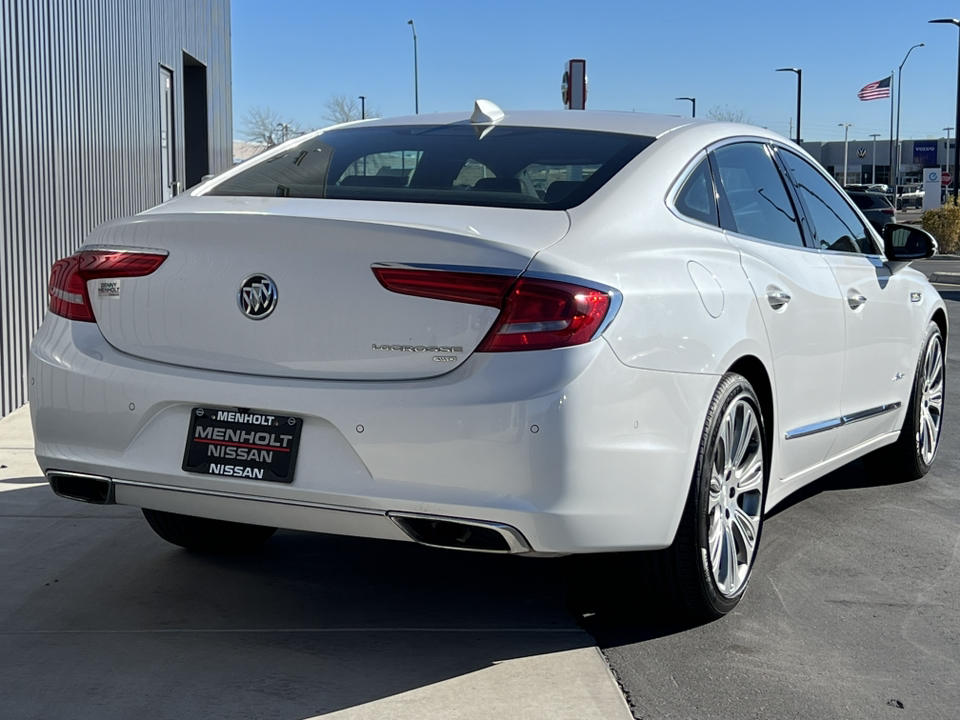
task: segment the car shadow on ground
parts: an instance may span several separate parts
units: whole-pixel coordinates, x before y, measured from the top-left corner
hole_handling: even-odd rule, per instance
[[[568,609],[582,627],[594,637],[601,649],[646,642],[689,631],[710,622],[689,619],[681,609],[657,598],[657,580],[631,576],[631,569],[625,556],[614,555],[585,558],[566,558],[559,561],[568,582]],[[891,475],[871,471],[858,459],[796,491],[765,516],[765,522],[822,493],[896,486],[910,482]],[[573,569],[562,564],[572,562],[582,565]]]
[[[0,493],[0,576],[16,579],[0,601],[0,655],[16,659],[0,685],[0,707],[20,707],[22,717],[307,717],[352,708],[477,672],[507,661],[593,646],[565,611],[565,587],[553,561],[435,550],[407,543],[282,531],[251,556],[202,555],[171,546],[154,536],[138,512],[122,507],[95,507],[61,500],[42,487]],[[49,677],[57,677],[56,693],[50,690]]]

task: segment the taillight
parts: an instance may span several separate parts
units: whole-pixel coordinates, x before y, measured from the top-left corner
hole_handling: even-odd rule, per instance
[[[501,307],[505,295],[514,281],[514,276],[439,270],[431,270],[397,267],[373,266],[373,271],[380,283],[387,289],[393,292],[421,297],[496,307]]]
[[[546,349],[578,345],[592,340],[603,323],[610,308],[611,298],[610,293],[565,282],[521,277],[507,296],[502,312],[477,350],[486,352]]]
[[[881,212],[884,214],[890,215],[894,215],[895,214],[895,210],[891,207],[889,208],[881,208]]]
[[[95,322],[94,316],[87,288],[87,282],[96,279],[146,276],[155,271],[166,259],[166,253],[123,249],[89,249],[59,260],[53,265],[48,286],[49,308],[52,313],[72,320]]]
[[[571,283],[547,279],[478,273],[398,267],[374,266],[372,270],[381,284],[390,291],[420,297],[501,308],[501,312],[476,351],[492,352],[548,349],[583,344],[593,339],[603,324],[611,305],[612,293]]]

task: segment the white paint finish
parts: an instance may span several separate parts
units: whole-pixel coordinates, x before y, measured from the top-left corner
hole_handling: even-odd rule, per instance
[[[910,272],[892,274],[881,259],[847,253],[826,252],[822,255],[832,269],[842,293],[846,340],[841,411],[844,416],[898,402],[903,403],[900,411],[887,413],[855,423],[845,425],[837,431],[837,441],[829,455],[839,454],[878,435],[899,430],[909,400],[928,309],[919,303],[911,303],[909,294],[919,288],[916,275]],[[850,306],[850,297],[861,297],[867,299],[855,309]],[[904,373],[903,380],[893,381],[897,373]]]
[[[724,305],[723,288],[713,273],[701,264],[695,261],[689,261],[687,265],[688,274],[697,289],[705,309],[711,317],[717,318],[721,315]]]
[[[413,203],[343,200],[319,200],[304,198],[205,196],[195,197],[185,193],[169,203],[157,206],[140,215],[140,219],[177,214],[196,216],[197,214],[231,216],[239,222],[250,216],[268,216],[336,220],[452,234],[483,240],[494,246],[503,245],[522,249],[533,253],[559,241],[568,231],[570,224],[567,213],[560,211],[531,211],[511,208],[471,207],[466,213],[461,206]]]
[[[273,379],[168,367],[119,353],[103,340],[95,326],[48,317],[34,347],[34,370],[40,390],[32,396],[40,466],[180,487],[379,511],[420,512],[502,522],[518,528],[538,552],[560,552],[666,546],[672,540],[695,457],[702,411],[717,385],[715,376],[639,371],[620,364],[602,339],[581,347],[538,353],[478,354],[448,376],[411,383],[355,383]],[[306,419],[294,484],[269,484],[184,473],[180,468],[191,408],[197,405],[220,407],[240,406],[300,415]],[[356,534],[365,534],[366,521],[358,520]],[[84,411],[97,422],[75,421]]]
[[[374,349],[374,345],[455,346],[463,350],[446,354],[463,361],[481,341],[500,312],[497,308],[414,297],[390,292],[381,286],[370,267],[377,263],[411,263],[497,269],[518,276],[528,264],[531,251],[471,235],[330,219],[213,213],[198,216],[161,214],[108,226],[93,234],[89,243],[154,248],[170,252],[164,264],[149,277],[121,279],[121,297],[99,297],[92,281],[91,299],[100,330],[114,347],[138,357],[195,368],[273,376],[336,379],[403,379],[441,375],[451,370],[451,364],[433,361],[438,352],[397,352]],[[276,310],[263,320],[253,321],[239,310],[237,297],[244,279],[262,273],[273,279],[279,294]],[[555,242],[566,227],[566,221],[549,223],[526,236],[527,244],[539,237],[544,244]]]
[[[833,430],[788,440],[783,439],[786,432],[840,416],[840,397],[842,388],[845,346],[843,304],[837,284],[829,266],[818,252],[749,239],[728,233],[729,241],[740,250],[743,266],[753,288],[763,319],[772,355],[779,431],[777,435],[779,477],[784,478],[824,460],[837,434]],[[792,299],[776,311],[770,304],[767,294],[785,292]]]

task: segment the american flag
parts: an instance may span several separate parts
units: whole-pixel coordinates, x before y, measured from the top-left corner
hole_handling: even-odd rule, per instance
[[[862,101],[867,101],[886,98],[890,97],[891,92],[890,88],[891,82],[891,77],[887,77],[882,80],[870,83],[862,88],[858,93],[858,98]]]

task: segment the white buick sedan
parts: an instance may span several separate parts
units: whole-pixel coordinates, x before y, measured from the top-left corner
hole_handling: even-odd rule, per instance
[[[761,128],[641,114],[581,112],[504,112],[480,100],[472,113],[381,119],[338,126],[290,141],[152,210],[96,229],[77,253],[54,264],[49,285],[49,312],[31,347],[30,394],[38,459],[55,493],[74,500],[140,506],[152,529],[171,543],[208,552],[256,548],[279,527],[414,542],[445,548],[542,556],[622,551],[638,574],[668,568],[660,587],[700,618],[729,612],[743,596],[756,557],[764,514],[801,486],[857,458],[907,479],[924,475],[936,456],[944,399],[945,306],[935,290],[909,263],[935,253],[934,238],[913,227],[889,225],[880,237],[831,178],[797,146]]]

